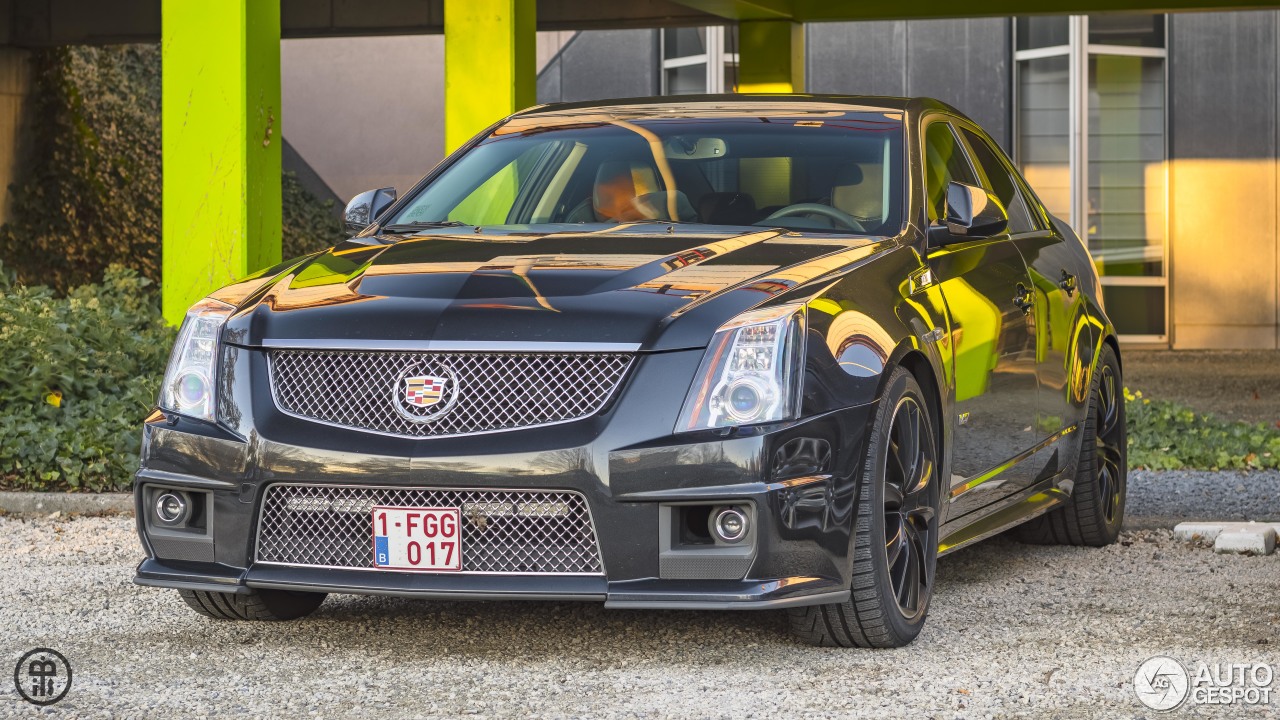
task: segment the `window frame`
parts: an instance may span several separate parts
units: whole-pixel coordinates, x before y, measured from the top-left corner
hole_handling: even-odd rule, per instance
[[[736,29],[720,25],[718,26],[706,26],[704,52],[696,54],[666,58],[666,34],[661,30],[657,30],[658,38],[659,80],[659,94],[663,96],[671,95],[667,77],[667,70],[703,64],[705,69],[703,94],[718,94],[737,91],[736,85],[726,88],[726,68],[731,65],[736,68],[739,64],[739,53],[727,51],[726,34]]]
[[[1013,58],[1011,116],[1015,155],[1012,159],[1016,168],[1021,166],[1016,139],[1020,136],[1019,122],[1021,105],[1019,76],[1023,61],[1054,57],[1068,57],[1068,134],[1069,148],[1070,216],[1063,219],[1073,228],[1092,254],[1091,238],[1088,231],[1089,155],[1089,66],[1091,58],[1098,56],[1122,56],[1161,59],[1163,72],[1163,187],[1164,217],[1161,247],[1161,274],[1139,276],[1099,275],[1100,285],[1118,287],[1163,287],[1163,332],[1158,334],[1120,333],[1122,342],[1140,345],[1169,347],[1172,343],[1172,258],[1169,233],[1170,183],[1169,170],[1170,148],[1169,15],[1162,14],[1164,46],[1158,47],[1089,43],[1089,15],[1068,15],[1068,44],[1017,50],[1017,21],[1010,23],[1009,40]]]
[[[921,227],[927,230],[932,224],[929,214],[932,205],[929,182],[929,145],[927,141],[927,135],[930,128],[937,123],[945,124],[952,135],[975,181],[980,182],[980,176],[969,154],[969,150],[956,130],[956,123],[962,119],[949,113],[939,112],[931,112],[921,118],[919,139],[920,147],[921,167],[922,208]]]
[[[976,150],[965,131],[984,143],[999,167],[1009,177],[1015,195],[1021,200],[1029,228],[1015,232],[1010,227],[1009,234],[1014,237],[1041,232],[1047,229],[1039,212],[1033,211],[1027,195],[1023,188],[1020,175],[1007,159],[1002,151],[994,141],[974,123],[960,123],[957,134],[965,144],[971,163],[986,182],[985,189],[995,195],[996,189],[984,165],[978,160]],[[1006,207],[1006,213],[1011,210]]]

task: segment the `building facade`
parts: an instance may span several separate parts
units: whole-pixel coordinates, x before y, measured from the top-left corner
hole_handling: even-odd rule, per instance
[[[805,27],[805,84],[810,93],[931,96],[952,104],[986,128],[1019,165],[1044,202],[1087,240],[1102,275],[1108,311],[1128,345],[1177,348],[1280,348],[1280,18],[1280,9],[1266,11],[819,23]],[[737,29],[728,26],[539,34],[538,102],[577,101],[618,97],[735,91],[737,60]],[[290,74],[321,76],[328,49],[313,51],[292,71],[290,42],[341,43],[336,41],[288,41],[283,45],[286,134],[322,176],[331,173],[344,196],[352,182],[374,186],[379,172],[402,185],[413,172],[405,163],[416,162],[423,173],[441,156],[439,95],[429,92],[440,69],[421,62],[440,53],[434,45],[417,58],[423,91],[400,99],[412,112],[385,107],[376,111],[379,122],[369,124],[370,109],[361,103],[291,113]],[[340,136],[344,111],[359,119],[358,127],[395,129],[383,138],[371,134],[363,155],[372,157],[420,127],[431,140],[387,165],[365,168],[359,157],[319,162],[314,156]],[[395,58],[380,57],[382,70],[396,66]],[[403,86],[403,72],[387,73]],[[305,91],[298,98],[324,95]]]

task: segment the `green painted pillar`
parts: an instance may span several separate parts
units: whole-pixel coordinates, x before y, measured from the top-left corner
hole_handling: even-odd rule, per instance
[[[804,25],[787,20],[754,20],[739,22],[739,50],[738,93],[800,93],[805,91],[804,70],[805,66],[804,43]]]
[[[280,3],[276,0],[162,0],[163,312],[171,325],[180,322],[189,306],[218,287],[281,260]]]
[[[536,0],[445,0],[445,150],[450,153],[489,125],[507,115],[536,103]]]

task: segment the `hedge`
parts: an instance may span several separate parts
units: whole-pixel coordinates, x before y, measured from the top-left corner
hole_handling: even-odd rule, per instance
[[[149,281],[133,270],[115,266],[107,270],[101,284],[78,287],[61,296],[48,287],[19,285],[0,265],[0,409],[0,485],[7,489],[108,491],[126,489],[137,466],[142,421],[152,409],[175,333],[161,319],[158,298]]]

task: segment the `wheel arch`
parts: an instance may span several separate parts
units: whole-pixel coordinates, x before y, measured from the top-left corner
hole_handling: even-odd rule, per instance
[[[903,354],[896,364],[911,373],[924,392],[931,412],[938,425],[939,432],[935,433],[941,449],[942,437],[942,401],[940,389],[931,364],[925,355],[918,350],[913,349]]]
[[[1103,337],[1103,342],[1111,347],[1121,371],[1121,381],[1124,377],[1123,366],[1123,362],[1119,343],[1117,337],[1114,332],[1109,332]]]
[[[901,353],[894,365],[902,368],[911,374],[920,386],[935,422],[935,439],[937,455],[939,461],[938,478],[941,483],[949,476],[951,464],[948,449],[950,445],[951,427],[945,420],[944,401],[941,385],[932,364],[926,354],[918,348],[910,348]],[[886,380],[892,371],[885,373]],[[879,396],[883,394],[883,388],[881,388]],[[944,511],[942,521],[946,520]]]

